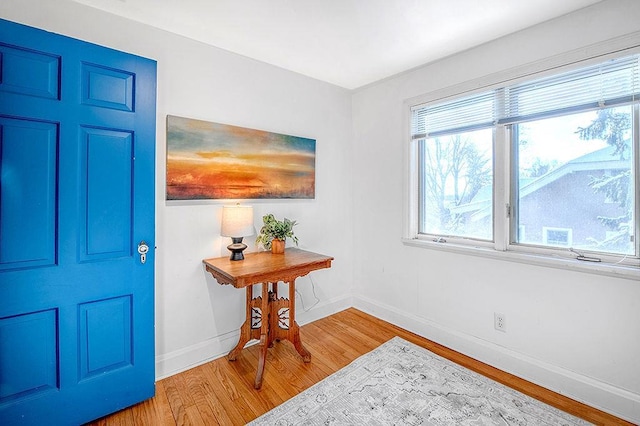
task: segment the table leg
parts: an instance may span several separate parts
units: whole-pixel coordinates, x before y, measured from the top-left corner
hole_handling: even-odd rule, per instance
[[[276,303],[278,299],[278,282],[272,282],[271,285],[270,295],[269,302],[269,347],[273,347],[273,341],[280,341],[275,332],[278,326],[278,316],[277,307],[274,312],[272,308]]]
[[[289,338],[296,350],[302,357],[305,363],[309,363],[311,360],[311,354],[303,345],[300,338],[300,333],[298,324],[295,321],[295,278],[289,282],[289,308],[290,306],[289,315]]]
[[[260,334],[259,353],[259,357],[256,376],[254,384],[254,389],[260,389],[262,382],[262,380],[269,343],[269,300],[269,295],[268,288],[270,283],[262,283],[262,287],[261,310],[262,316]]]
[[[235,348],[228,353],[227,358],[230,361],[234,361],[242,350],[247,342],[251,339],[252,332],[252,292],[253,294],[252,287],[254,286],[246,286],[246,317],[245,321],[241,327],[240,332],[240,338]]]

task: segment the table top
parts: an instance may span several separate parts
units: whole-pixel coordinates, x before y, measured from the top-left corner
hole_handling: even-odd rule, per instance
[[[281,281],[286,282],[294,281],[298,277],[303,276],[314,270],[326,268],[330,268],[333,257],[295,248],[287,248],[284,254],[273,254],[268,251],[244,254],[244,260],[232,261],[229,256],[206,259],[202,260],[206,270],[212,274],[220,284],[230,284],[237,288],[241,288],[258,283],[275,282]]]

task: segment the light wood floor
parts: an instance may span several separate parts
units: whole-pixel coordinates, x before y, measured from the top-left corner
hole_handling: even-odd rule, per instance
[[[631,424],[484,364],[355,309],[351,308],[301,327],[301,337],[304,345],[312,354],[312,362],[304,364],[289,341],[277,342],[269,351],[261,390],[253,389],[258,351],[257,345],[245,349],[235,362],[221,358],[157,382],[155,398],[96,421],[91,425],[242,425],[261,415],[345,366],[358,357],[366,353],[395,336],[399,336],[466,367],[549,404],[596,424],[611,425],[627,425]]]

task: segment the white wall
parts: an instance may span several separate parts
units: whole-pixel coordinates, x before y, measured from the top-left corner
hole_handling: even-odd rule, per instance
[[[402,245],[403,181],[408,176],[403,158],[405,140],[404,101],[414,97],[461,84],[471,88],[478,79],[488,81],[500,73],[571,51],[577,56],[589,56],[593,44],[640,31],[640,2],[633,0],[611,0],[543,24],[356,91],[353,96],[354,148],[355,252],[355,306],[500,368],[628,419],[640,420],[640,282],[434,250]],[[493,312],[506,314],[507,333],[497,332],[493,326]]]
[[[298,321],[304,323],[351,306],[352,270],[352,188],[351,94],[346,90],[234,54],[101,12],[70,1],[52,0],[3,0],[0,4],[0,17],[153,59],[158,61],[157,101],[156,222],[156,375],[160,378],[226,353],[236,344],[244,314],[244,291],[220,285],[203,270],[201,259],[226,255],[230,239],[219,237],[222,202],[168,204],[165,200],[166,115],[171,114],[316,139],[316,198],[312,200],[245,201],[254,206],[256,227],[260,226],[262,215],[270,212],[299,221],[295,229],[301,248],[335,256],[332,269],[317,271],[298,280],[297,288],[303,297],[297,301]],[[311,279],[320,301],[312,311],[303,312],[302,303],[308,308],[315,302]],[[256,251],[253,238],[245,239],[251,251]]]

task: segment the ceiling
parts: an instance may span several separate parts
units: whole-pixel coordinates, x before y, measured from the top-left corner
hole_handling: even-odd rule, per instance
[[[74,0],[87,5],[299,73],[349,89],[354,89],[467,49],[596,3],[602,0]]]

